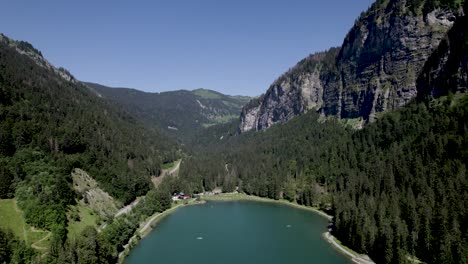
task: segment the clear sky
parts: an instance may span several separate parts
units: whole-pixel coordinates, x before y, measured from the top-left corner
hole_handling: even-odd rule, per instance
[[[51,63],[69,69],[79,80],[95,82],[114,87],[127,87],[154,92],[182,89],[208,88],[229,94],[258,95],[264,92],[277,77],[311,53],[340,45],[357,17],[372,4],[373,0],[183,0],[152,1],[86,0],[71,1],[56,0],[4,0],[0,20],[0,32],[15,39],[28,41],[38,48]]]

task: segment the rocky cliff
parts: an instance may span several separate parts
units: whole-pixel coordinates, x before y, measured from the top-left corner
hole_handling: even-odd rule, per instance
[[[373,121],[378,113],[399,108],[417,96],[417,80],[428,59],[439,46],[457,19],[463,16],[459,0],[444,4],[434,1],[379,0],[366,12],[361,15],[347,35],[341,47],[312,55],[302,61],[275,81],[261,98],[254,103],[248,104],[242,111],[239,131],[262,130],[278,122],[285,122],[297,115],[312,109],[326,115],[331,115],[343,118],[360,118],[364,121]]]
[[[464,93],[468,92],[468,17],[464,16],[457,19],[455,23],[446,36],[441,42],[437,49],[427,61],[417,81],[418,93],[419,98],[427,96],[436,97],[453,93]],[[466,1],[464,13],[468,13]]]

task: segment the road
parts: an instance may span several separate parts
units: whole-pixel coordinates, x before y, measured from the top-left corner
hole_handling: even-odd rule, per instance
[[[115,218],[123,214],[125,214],[129,212],[138,204],[141,199],[141,197],[137,197],[132,203],[120,209],[114,216],[114,218]]]
[[[114,218],[116,218],[121,215],[123,214],[127,214],[128,213],[138,204],[142,197],[137,197],[132,203],[120,209],[114,216]],[[98,227],[98,232],[101,232],[107,226],[107,222],[105,223],[102,224],[102,225]]]
[[[173,168],[169,170],[163,170],[160,175],[159,177],[152,177],[154,178],[152,180],[156,187],[164,177],[168,175],[172,175],[179,170],[180,166],[182,160],[178,160]],[[120,209],[114,216],[114,218],[116,218],[121,215],[129,213],[134,207],[138,204],[142,197],[137,197],[132,203]],[[107,225],[107,223],[103,223],[102,225],[98,227],[98,232],[101,232]],[[154,216],[154,219],[150,219],[149,223],[150,223],[156,219],[158,215]],[[168,210],[170,210],[176,208],[175,206],[174,208]]]

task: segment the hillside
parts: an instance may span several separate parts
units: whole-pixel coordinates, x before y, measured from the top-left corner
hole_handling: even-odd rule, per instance
[[[378,263],[406,263],[408,256],[414,256],[427,263],[466,263],[468,259],[468,241],[466,235],[468,231],[467,169],[468,99],[467,94],[454,97],[444,97],[438,100],[410,104],[395,112],[386,113],[374,123],[367,125],[361,130],[352,130],[342,126],[337,118],[324,121],[316,112],[310,112],[283,124],[276,125],[261,133],[249,132],[240,135],[225,136],[222,140],[205,135],[213,141],[205,146],[205,151],[183,161],[180,170],[181,184],[187,192],[199,192],[221,188],[226,192],[233,192],[238,185],[240,191],[248,194],[275,199],[285,199],[302,204],[321,208],[334,216],[333,234],[347,246],[358,252],[367,254]]]
[[[375,120],[382,112],[395,110],[405,105],[418,95],[417,81],[427,60],[436,52],[442,40],[447,39],[447,34],[455,23],[463,23],[463,14],[461,1],[432,1],[378,0],[370,8],[359,17],[345,38],[341,47],[309,56],[279,78],[272,84],[260,101],[251,104],[243,109],[239,131],[261,130],[279,122],[285,122],[296,116],[313,109],[323,115],[351,119],[358,119],[361,124]]]
[[[468,2],[457,0],[378,0],[356,20],[341,46],[308,56],[273,82],[267,91],[258,98],[225,95],[208,89],[151,93],[125,88],[114,88],[79,81],[67,70],[53,66],[39,51],[27,42],[13,40],[0,34],[0,263],[116,263],[123,252],[130,249],[157,216],[174,205],[171,194],[183,192],[192,196],[207,191],[238,192],[317,208],[331,215],[330,231],[344,246],[368,256],[377,263],[468,263],[468,17]]]
[[[183,90],[157,93],[149,93],[127,88],[112,88],[92,83],[85,83],[90,87],[104,97],[112,100],[124,106],[127,111],[148,125],[157,127],[167,135],[182,140],[186,143],[196,132],[213,125],[227,123],[238,118],[242,108],[251,98],[243,96],[231,96],[222,94],[211,90],[203,89],[199,89],[192,91]]]
[[[79,194],[73,190],[71,171],[76,168],[84,169],[95,181],[95,185],[107,192],[120,204],[126,204],[154,188],[150,177],[159,174],[162,163],[177,160],[179,153],[178,145],[155,129],[149,129],[140,122],[122,110],[114,103],[102,99],[94,92],[73,77],[68,71],[53,66],[29,43],[10,39],[0,34],[0,199],[15,197],[19,209],[24,212],[17,217],[23,221],[26,230],[37,237],[48,230],[52,233],[49,240],[31,246],[45,252],[46,262],[52,262],[65,255],[64,248],[75,248],[67,243],[67,232],[84,230],[76,222],[83,214],[92,215],[91,209],[76,204],[82,198],[88,203],[90,199],[86,196],[94,193]],[[11,233],[2,229],[12,227],[1,224],[0,241],[4,254],[0,253],[0,262],[9,262],[12,256],[15,263],[29,263],[36,255],[28,247],[39,239],[33,238],[29,239],[30,235],[17,237],[17,232]],[[104,257],[112,260],[116,256],[109,250]],[[76,219],[69,223],[74,207]]]

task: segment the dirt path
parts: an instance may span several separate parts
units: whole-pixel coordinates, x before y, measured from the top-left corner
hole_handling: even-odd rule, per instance
[[[178,160],[176,166],[171,170],[167,173],[167,175],[171,175],[175,173],[175,172],[179,170],[180,166],[182,160]]]
[[[37,250],[46,250],[49,248],[37,246],[36,244],[38,244],[47,239],[51,236],[51,232],[48,233],[48,234],[41,239],[37,241],[32,244],[31,243],[31,247]],[[41,231],[34,231],[33,229],[33,232],[43,232]]]
[[[330,233],[331,232],[326,232],[324,235],[328,242],[332,244],[334,246],[344,254],[350,257],[353,262],[359,264],[376,264],[367,256],[359,256],[342,246],[336,242],[334,238]]]
[[[174,167],[172,169],[162,170],[159,176],[155,176],[151,179],[156,188],[159,185],[166,176],[172,176],[179,172],[180,165],[182,160],[181,159],[177,161]]]

